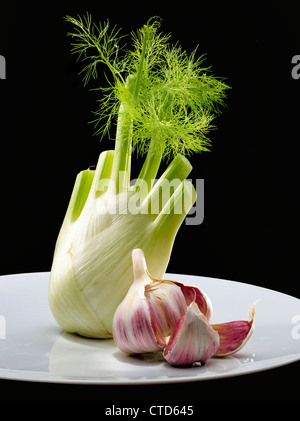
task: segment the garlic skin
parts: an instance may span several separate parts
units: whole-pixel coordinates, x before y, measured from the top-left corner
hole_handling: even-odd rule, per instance
[[[175,284],[180,286],[181,290],[184,295],[187,305],[192,304],[190,303],[195,302],[201,312],[205,317],[209,322],[212,316],[213,308],[211,301],[205,292],[197,287],[188,284],[184,284],[174,281]]]
[[[219,336],[218,332],[214,330],[208,322],[205,316],[200,312],[199,308],[195,302],[192,302],[188,307],[185,315],[180,318],[175,329],[170,337],[167,345],[164,350],[163,356],[171,365],[191,365],[196,362],[204,363],[213,356],[215,355],[219,345]]]
[[[159,332],[165,337],[169,336],[173,331],[176,326],[178,319],[185,314],[187,305],[185,298],[180,289],[176,284],[170,281],[155,281],[145,286],[145,295],[151,310],[153,321]]]
[[[254,322],[255,310],[258,300],[250,306],[249,311],[249,317],[248,321],[241,320],[218,324],[212,324],[212,328],[219,334],[220,340],[220,344],[216,352],[215,356],[226,356],[235,353],[243,347],[247,343],[251,336],[254,330]]]

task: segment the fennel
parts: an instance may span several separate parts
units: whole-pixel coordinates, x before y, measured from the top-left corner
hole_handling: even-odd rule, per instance
[[[91,337],[103,338],[112,336],[112,320],[116,309],[125,296],[133,280],[131,253],[133,249],[140,248],[144,251],[150,272],[157,278],[162,278],[167,267],[176,235],[184,219],[196,200],[196,193],[192,183],[185,180],[192,168],[185,155],[209,150],[210,141],[207,136],[212,127],[212,120],[219,111],[218,106],[223,104],[227,87],[223,81],[208,74],[208,69],[202,67],[203,57],[196,59],[196,50],[188,55],[178,44],[169,45],[170,36],[158,32],[159,20],[151,20],[139,30],[131,35],[132,49],[128,50],[120,45],[124,38],[116,27],[111,28],[108,22],[95,26],[89,14],[82,18],[65,17],[74,26],[74,32],[69,34],[72,38],[72,52],[82,59],[86,66],[82,69],[84,85],[98,76],[98,67],[105,65],[109,72],[106,76],[108,86],[99,88],[102,94],[93,122],[96,127],[96,134],[102,137],[111,133],[113,122],[117,120],[114,150],[105,151],[101,153],[95,170],[83,170],[77,176],[67,211],[55,247],[49,285],[49,303],[54,316],[64,330]],[[134,185],[130,185],[131,171],[131,157],[134,152],[146,158]],[[166,169],[154,185],[155,180],[163,159],[169,161]]]

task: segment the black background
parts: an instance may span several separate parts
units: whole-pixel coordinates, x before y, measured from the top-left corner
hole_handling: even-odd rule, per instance
[[[62,19],[66,14],[75,15],[90,12],[96,21],[108,18],[126,33],[140,27],[153,15],[161,16],[163,32],[172,32],[174,41],[180,40],[184,48],[191,51],[199,44],[199,53],[206,53],[206,65],[212,65],[213,74],[225,77],[232,88],[228,94],[227,107],[216,121],[219,130],[211,132],[212,152],[190,157],[194,169],[189,177],[205,179],[205,214],[203,224],[196,226],[182,226],[177,236],[167,272],[192,274],[234,280],[277,290],[300,298],[298,262],[298,162],[300,81],[292,78],[292,57],[300,52],[297,2],[286,1],[279,8],[270,1],[235,2],[231,1],[197,2],[146,2],[123,1],[105,2],[86,1],[35,2],[11,2],[0,7],[0,54],[6,57],[7,79],[0,80],[1,202],[0,236],[1,244],[0,274],[49,271],[56,239],[77,173],[95,163],[101,150],[113,148],[112,140],[105,139],[101,144],[89,122],[96,107],[97,92],[84,88],[78,73],[80,67],[70,53],[69,40],[65,34],[72,28]],[[0,381],[0,400],[94,400],[115,402],[128,399],[132,401],[173,399],[197,403],[207,400],[299,401],[299,390],[294,381],[300,374],[299,362],[266,372],[224,380],[183,385],[133,387],[84,387]],[[91,82],[90,88],[97,86],[97,82]]]

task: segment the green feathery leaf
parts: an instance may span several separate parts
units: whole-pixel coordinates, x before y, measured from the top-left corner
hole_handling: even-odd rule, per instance
[[[196,57],[197,49],[189,54],[177,43],[172,46],[169,42],[171,36],[158,32],[160,21],[154,18],[136,32],[131,33],[131,49],[120,45],[120,41],[124,38],[116,27],[110,28],[109,22],[96,26],[92,22],[91,16],[75,19],[68,16],[66,20],[75,26],[75,32],[69,33],[73,38],[72,51],[89,63],[84,68],[84,83],[87,84],[91,77],[97,78],[97,68],[100,63],[107,66],[113,77],[112,82],[107,76],[108,86],[99,88],[102,94],[93,122],[97,128],[96,135],[109,135],[112,123],[118,117],[121,103],[123,111],[132,125],[132,148],[142,155],[148,152],[151,143],[151,151],[168,159],[180,153],[185,155],[209,150],[210,142],[208,135],[213,128],[212,122],[224,104],[228,87],[223,80],[212,75],[209,67],[203,67],[204,56]],[[134,91],[126,82],[129,78],[133,78],[135,85]]]

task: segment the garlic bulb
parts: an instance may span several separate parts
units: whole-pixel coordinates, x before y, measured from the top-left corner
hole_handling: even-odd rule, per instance
[[[135,249],[132,253],[134,280],[125,298],[116,310],[113,320],[113,336],[116,343],[121,350],[126,353],[141,353],[154,351],[162,349],[166,346],[167,338],[174,330],[180,317],[184,315],[187,307],[185,295],[189,298],[187,291],[194,290],[195,287],[184,286],[184,293],[181,288],[181,284],[166,280],[157,280],[149,275],[147,269],[144,254],[141,249]],[[211,315],[211,307],[210,303],[202,292],[198,290],[198,300],[201,307],[207,314]]]
[[[148,272],[144,254],[141,249],[133,249],[132,254],[134,281],[124,299],[117,309],[113,319],[113,337],[116,344],[124,353],[133,354],[163,350],[163,356],[171,365],[190,365],[196,362],[204,363],[213,356],[224,356],[237,351],[247,342],[253,332],[254,326],[255,303],[249,308],[249,321],[237,321],[220,324],[209,324],[212,313],[212,305],[206,294],[197,287],[175,281],[165,280],[153,278]]]

